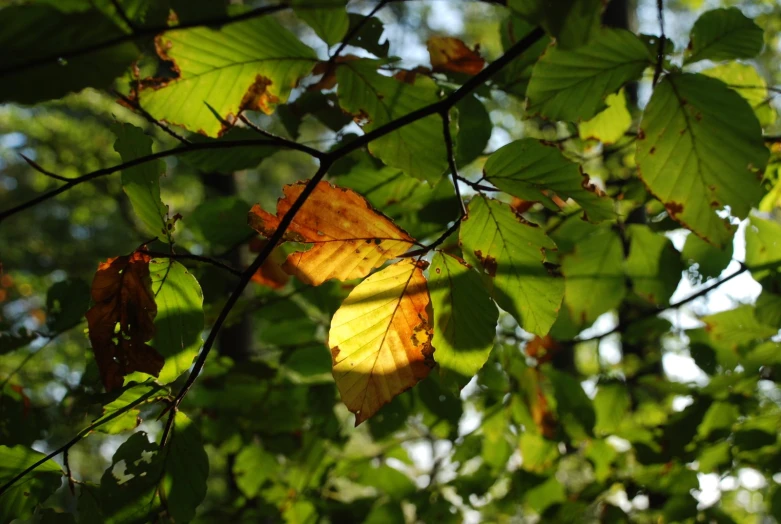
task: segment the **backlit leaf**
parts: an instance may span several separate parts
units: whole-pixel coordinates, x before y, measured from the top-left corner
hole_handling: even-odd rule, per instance
[[[775,122],[777,115],[776,110],[768,101],[768,94],[767,83],[754,66],[735,62],[729,62],[702,71],[702,74],[721,80],[743,97],[750,104],[763,127],[771,125]]]
[[[179,78],[141,90],[140,97],[141,106],[156,118],[211,136],[216,136],[223,125],[212,112],[211,108],[224,119],[235,118],[244,109],[255,109],[271,113],[277,103],[284,103],[299,79],[309,73],[318,59],[313,51],[271,17],[258,17],[226,25],[219,29],[204,27],[168,31],[159,38],[157,47],[163,59],[172,61],[179,74]]]
[[[564,50],[552,46],[535,65],[527,92],[528,100],[528,111],[550,119],[577,121],[590,119],[605,107],[604,100],[607,95],[614,93],[625,84],[640,77],[645,68],[654,64],[654,58],[641,40],[631,32],[619,29],[602,29],[587,45],[571,50]]]
[[[627,274],[631,281],[633,291],[653,304],[666,305],[677,287],[681,277],[682,265],[679,254],[667,237],[656,233],[645,226],[639,225],[631,225],[627,228],[630,241],[630,248],[626,263]]]
[[[154,323],[155,328],[154,337],[148,344],[154,348],[165,358],[165,363],[157,376],[159,384],[167,384],[174,381],[191,366],[202,343],[201,334],[204,328],[203,295],[199,283],[181,263],[169,258],[151,259],[149,269],[151,277],[151,287],[154,293],[157,311]]]
[[[556,211],[561,210],[553,199],[554,194],[562,198],[572,198],[582,207],[588,220],[595,222],[615,218],[612,201],[597,188],[590,184],[588,177],[581,172],[579,166],[565,158],[556,147],[547,146],[535,139],[527,138],[505,145],[490,156],[484,167],[485,177],[500,189],[525,201],[540,201],[548,208]]]
[[[545,335],[553,324],[560,306],[564,290],[563,279],[552,277],[543,263],[546,251],[556,249],[555,243],[540,228],[528,223],[514,213],[508,205],[479,196],[472,199],[468,207],[470,216],[461,223],[460,238],[465,259],[483,273],[484,284],[499,306],[514,316],[525,330],[538,335]]]
[[[478,73],[483,69],[485,62],[478,52],[478,48],[470,49],[459,39],[451,37],[431,37],[427,42],[427,47],[430,57],[433,71],[438,72],[449,72],[462,73],[470,75],[474,75]]]
[[[36,469],[18,481],[0,496],[0,522],[5,523],[29,517],[37,504],[42,504],[62,484],[63,474],[61,467],[52,460],[48,460]],[[45,455],[24,446],[0,446],[0,485],[3,485],[31,465],[44,458]]]
[[[697,273],[706,279],[714,278],[720,275],[723,270],[727,268],[732,259],[733,249],[732,243],[727,244],[724,249],[720,250],[703,240],[695,234],[689,234],[686,239],[681,255],[682,259],[686,265],[693,264],[697,264]]]
[[[413,260],[405,259],[378,272],[366,279],[353,290],[333,317],[328,339],[332,354],[334,377],[343,402],[356,416],[356,426],[374,415],[380,408],[427,376],[434,364],[428,290],[422,271]]]
[[[137,384],[123,391],[120,396],[103,407],[103,415],[95,421],[97,423],[110,418],[108,422],[103,423],[96,429],[102,433],[117,434],[134,429],[141,423],[140,412],[138,408],[129,409],[118,415],[117,413],[140,399],[145,398],[144,403],[150,402],[166,396],[166,392],[158,386],[151,384]]]
[[[122,185],[132,204],[135,212],[141,220],[145,228],[145,232],[154,236],[163,241],[170,241],[174,225],[169,223],[168,208],[161,200],[159,179],[165,172],[166,167],[164,160],[155,160],[122,170]],[[144,133],[141,129],[130,124],[117,124],[112,128],[117,137],[114,148],[122,158],[123,162],[129,162],[148,155],[152,153],[152,139]]]
[[[436,359],[443,377],[451,377],[462,387],[480,370],[488,358],[494,342],[498,312],[490,297],[481,283],[479,275],[460,259],[443,253],[435,253],[429,272],[429,289],[434,315],[434,334],[432,342],[436,352]]]
[[[149,265],[150,257],[143,252],[137,251],[130,255],[117,257],[100,264],[92,282],[91,295],[95,305],[86,313],[90,340],[103,383],[107,391],[122,386],[124,376],[136,371],[140,371],[156,377],[164,366],[164,358],[148,343],[155,334],[155,317],[158,311],[153,291]],[[118,323],[119,331],[114,332]]]
[[[138,57],[138,49],[133,43],[125,42],[110,46],[102,46],[93,51],[84,53],[65,60],[41,60],[54,55],[88,47],[120,36],[124,33],[104,14],[96,10],[82,12],[64,13],[49,5],[11,5],[0,10],[0,26],[5,27],[0,36],[0,47],[3,51],[0,61],[0,102],[12,101],[28,104],[61,97],[72,91],[78,91],[86,87],[105,88]],[[34,63],[40,59],[40,64],[20,69],[23,64]]]
[[[623,268],[623,248],[621,240],[615,232],[607,228],[600,228],[599,230],[577,243],[573,252],[562,257],[561,269],[565,279],[565,302],[574,320],[581,325],[591,324],[602,314],[618,307],[621,303],[626,292],[625,279]]]
[[[736,7],[707,11],[696,21],[691,31],[690,40],[684,60],[684,64],[690,63],[705,59],[709,59],[714,61],[740,58],[752,58],[761,51],[763,44],[763,30],[747,17]]]
[[[774,220],[756,215],[751,215],[746,230],[746,255],[745,262],[752,270],[752,275],[758,282],[770,275],[777,275],[781,264],[781,223]]]
[[[298,17],[305,22],[330,46],[337,44],[344,38],[348,31],[350,22],[346,8],[347,0],[341,0],[337,2],[333,0],[294,0],[292,4]]]
[[[729,205],[731,215],[745,218],[752,206],[759,202],[762,195],[759,179],[767,161],[768,151],[763,144],[761,128],[751,108],[745,100],[718,80],[695,74],[667,75],[656,87],[643,115],[640,125],[636,156],[640,175],[652,193],[664,203],[670,216],[717,247],[722,247],[732,240],[733,229],[727,221],[715,212]]]
[[[595,139],[600,141],[604,144],[612,144],[618,142],[630,128],[632,123],[632,119],[626,105],[626,99],[623,88],[617,93],[608,95],[605,100],[607,108],[589,120],[579,124],[579,136],[583,139]]]
[[[414,85],[377,73],[377,63],[369,60],[353,60],[340,65],[337,71],[339,101],[343,109],[351,113],[362,123],[364,131],[369,132],[393,120],[438,101],[438,88],[432,80],[421,75],[416,76]],[[403,127],[370,143],[369,151],[389,166],[395,167],[416,178],[434,183],[441,177],[447,166],[447,151],[444,143],[441,118],[437,115],[431,115]]]
[[[283,266],[286,271],[308,284],[319,285],[330,279],[346,280],[365,276],[373,269],[407,251],[416,241],[383,215],[371,208],[364,198],[351,190],[336,187],[324,181],[319,183],[296,216],[285,234],[286,240],[315,244],[308,251],[291,253]],[[278,226],[281,219],[303,191],[306,182],[284,186],[284,197],[278,201],[276,217],[255,204],[249,215],[249,225],[265,236],[270,237]]]

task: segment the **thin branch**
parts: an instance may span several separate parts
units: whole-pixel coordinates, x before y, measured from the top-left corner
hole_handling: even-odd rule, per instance
[[[343,39],[336,51],[330,57],[328,61],[329,67],[333,65],[341,53],[355,36],[360,32],[376,13],[392,0],[380,0],[374,8],[370,11],[368,15],[357,24]]]
[[[184,254],[168,253],[152,251],[146,251],[147,254],[156,258],[166,258],[176,260],[193,260],[213,265],[213,266],[218,267],[236,276],[241,276],[243,272],[221,261],[211,257],[192,254],[188,253]]]
[[[446,149],[447,160],[451,173],[452,180],[459,203],[461,211],[461,218],[465,217],[469,214],[461,195],[459,185],[459,176],[455,158],[455,150],[454,143],[450,129],[450,115],[448,110],[440,113],[443,125],[443,133]]]
[[[657,60],[652,83],[653,87],[657,84],[663,69],[663,67],[665,52],[664,52],[667,40],[664,25],[664,9],[663,0],[657,0],[657,14],[660,27],[660,34],[657,53]]]
[[[323,159],[319,168],[313,177],[309,180],[304,188],[280,221],[275,231],[270,237],[253,262],[242,274],[238,283],[220,312],[186,381],[176,396],[171,406],[169,417],[174,417],[179,405],[199,375],[216,340],[218,334],[229,314],[249,283],[252,277],[270,255],[272,251],[281,240],[297,213],[326,174],[331,165],[331,159]],[[167,424],[160,442],[166,442],[171,424]]]
[[[731,274],[717,280],[709,285],[681,300],[659,309],[651,311],[633,320],[633,323],[653,317],[665,311],[676,309],[706,295],[727,282],[752,269],[752,268],[740,262],[740,268]],[[574,341],[579,343],[600,340],[608,336],[622,331],[626,326],[620,324],[607,332],[591,337],[584,339],[577,339]],[[771,264],[770,267],[775,267],[779,264]]]
[[[115,9],[118,15],[125,23],[130,28],[132,33],[134,34],[137,32],[138,28],[132,20],[128,16],[119,3],[118,0],[111,0],[111,3]]]
[[[287,148],[297,150],[305,153],[318,159],[323,154],[321,151],[310,147],[304,144],[279,136],[256,125],[243,115],[239,115],[239,119],[252,130],[274,142]]]
[[[154,118],[150,113],[143,109],[138,101],[134,100],[115,90],[112,90],[112,93],[119,98],[136,112],[152,124],[159,128],[167,134],[183,144],[191,144],[191,141],[179,134],[168,126],[164,124],[159,120]]]
[[[269,139],[259,140],[217,140],[208,142],[187,144],[163,151],[155,153],[120,164],[88,173],[79,177],[68,179],[66,184],[0,213],[0,222],[18,213],[57,196],[82,183],[90,181],[100,177],[112,174],[125,169],[170,156],[200,151],[226,149],[238,147],[253,147],[261,145],[283,145],[278,141]],[[321,157],[326,156],[317,150],[296,144],[295,150],[305,148],[311,156]]]
[[[482,185],[478,182],[474,182],[467,179],[459,175],[457,178],[459,181],[471,187],[479,192],[485,191],[486,192],[495,192],[500,191],[493,187]]]
[[[58,455],[67,451],[90,433],[99,427],[115,419],[145,402],[159,391],[163,387],[152,383],[153,389],[127,405],[108,416],[99,418],[81,431],[67,443],[51,452],[47,455],[29,466],[9,480],[0,487],[0,496],[4,493],[19,480],[40,466]]]
[[[69,182],[73,179],[67,177],[56,174],[52,172],[48,171],[28,157],[23,154],[19,153],[19,154],[26,162],[29,165],[34,169],[48,177],[65,182]]]
[[[160,33],[168,31],[189,29],[199,27],[209,27],[222,26],[278,12],[293,7],[288,3],[259,7],[234,16],[221,16],[206,20],[201,20],[183,23],[174,26],[162,25],[138,28],[134,33],[127,33],[92,44],[67,51],[61,51],[26,62],[8,66],[0,69],[0,77],[6,77],[11,74],[20,73],[30,69],[58,62],[60,60],[68,60],[125,43],[132,42],[143,37],[153,37]],[[299,9],[304,6],[295,6]]]

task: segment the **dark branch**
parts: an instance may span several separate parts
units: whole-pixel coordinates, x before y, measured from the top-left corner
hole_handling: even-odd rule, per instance
[[[209,264],[222,269],[236,276],[241,276],[243,272],[217,259],[205,256],[197,255],[188,253],[184,254],[168,253],[152,251],[146,251],[147,254],[156,258],[166,258],[176,260],[192,260]]]
[[[163,387],[152,384],[155,388],[132,402],[108,416],[97,420],[82,430],[73,438],[65,444],[29,466],[9,480],[0,487],[0,497],[12,486],[19,480],[46,462],[60,454],[66,452],[86,436],[97,428],[115,419],[145,402],[159,391]]]
[[[73,179],[63,176],[62,176],[46,170],[41,166],[23,154],[20,153],[20,155],[26,162],[29,165],[34,169],[48,177],[56,179],[65,182],[69,182]]]
[[[455,150],[454,143],[450,129],[450,115],[448,110],[441,113],[443,125],[443,134],[446,147],[447,160],[451,173],[452,180],[457,198],[459,202],[461,211],[461,218],[467,216],[468,212],[460,192],[459,183],[460,176],[459,176],[455,158]]]
[[[202,143],[191,143],[142,157],[120,164],[92,172],[76,178],[68,179],[66,184],[0,213],[0,222],[18,213],[56,196],[80,184],[97,178],[115,173],[125,169],[170,156],[205,150],[227,149],[237,147],[249,147],[273,145],[287,146],[293,149],[302,150],[317,158],[325,155],[321,152],[307,146],[287,141],[282,143],[277,140],[267,139],[259,139],[257,140],[239,140],[227,141],[221,140]]]
[[[190,144],[191,142],[154,117],[141,107],[139,102],[130,98],[115,90],[111,92],[120,99],[149,122],[159,128],[167,134],[184,144]]]
[[[350,31],[348,33],[328,61],[329,66],[332,66],[349,43],[365,26],[376,13],[392,0],[380,0],[374,8],[370,11],[368,15],[363,19]]]
[[[115,9],[118,15],[132,31],[135,34],[138,29],[137,27],[120,5],[118,0],[111,0],[111,3]]]
[[[655,86],[657,84],[663,69],[666,42],[667,40],[664,27],[664,11],[663,0],[657,0],[657,14],[660,27],[660,34],[657,53],[657,60],[654,73],[652,85]]]

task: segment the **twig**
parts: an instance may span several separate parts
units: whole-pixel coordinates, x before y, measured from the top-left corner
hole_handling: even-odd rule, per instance
[[[192,254],[188,253],[184,254],[168,253],[153,251],[147,251],[146,253],[151,256],[157,258],[166,258],[176,260],[193,260],[213,265],[227,271],[236,276],[241,276],[243,272],[221,261],[211,257]]]
[[[499,191],[497,188],[491,187],[479,184],[479,182],[474,182],[467,179],[461,176],[458,176],[457,179],[461,182],[471,187],[479,192],[485,191],[486,192],[495,192]]]
[[[159,128],[167,134],[184,144],[191,144],[191,141],[180,135],[168,126],[164,124],[159,120],[154,118],[154,117],[141,107],[140,103],[136,100],[131,99],[123,94],[113,89],[111,93],[119,98],[149,122]]]
[[[261,135],[264,136],[273,141],[291,149],[296,149],[305,153],[315,156],[313,153],[321,154],[321,152],[310,147],[302,143],[287,139],[275,134],[260,127],[252,122],[245,116],[240,114],[239,118],[247,127]]]
[[[328,59],[329,69],[335,62],[341,53],[355,36],[360,32],[376,13],[392,0],[380,0],[365,18],[364,18],[350,31],[347,34],[343,39],[336,51]]]
[[[118,1],[119,0],[111,0],[111,3],[115,9],[118,15],[127,25],[130,29],[132,34],[135,34],[138,29],[134,22],[129,18],[127,14],[122,8]]]
[[[459,185],[459,176],[455,158],[454,143],[450,129],[450,116],[449,110],[440,113],[443,125],[443,132],[446,149],[447,160],[451,173],[452,180],[459,203],[461,211],[461,218],[467,217],[468,213],[467,209],[461,195]]]
[[[100,177],[112,174],[125,169],[170,156],[208,150],[228,149],[238,147],[255,147],[261,145],[283,145],[280,141],[268,139],[264,140],[217,140],[209,142],[184,144],[178,147],[155,153],[120,164],[88,173],[79,177],[69,179],[66,184],[0,213],[0,222],[18,213],[54,197],[82,183],[90,181]],[[285,141],[284,145],[293,149],[303,150],[312,156],[319,158],[325,156],[322,152],[296,143]]]
[[[63,451],[63,465],[65,466],[68,483],[71,494],[75,496],[75,483],[73,477],[72,472],[69,461],[69,448],[64,450]]]
[[[71,448],[87,435],[99,427],[117,418],[127,412],[142,404],[159,391],[163,387],[152,383],[154,389],[148,392],[137,399],[106,417],[101,417],[82,430],[67,443],[51,452],[47,455],[29,466],[9,480],[0,487],[0,496],[4,493],[19,480],[40,466],[58,455],[67,451]]]
[[[20,152],[19,154],[26,162],[29,165],[34,169],[47,176],[61,181],[68,182],[72,180],[71,178],[65,177],[46,170],[41,166]]]
[[[663,0],[657,0],[657,12],[660,29],[660,34],[657,53],[657,60],[652,83],[653,87],[657,84],[663,69],[664,56],[665,56],[666,37],[664,25],[664,9]]]
[[[659,309],[651,311],[633,320],[633,323],[653,317],[665,311],[676,309],[697,299],[706,295],[719,287],[725,283],[748,271],[752,268],[740,262],[740,268],[734,272],[727,276],[722,278],[681,300]],[[579,343],[600,340],[608,336],[619,332],[626,327],[620,324],[607,332],[591,337],[584,339],[577,339],[574,341]],[[770,264],[769,267],[775,267],[779,264]],[[752,269],[761,269],[760,267]]]

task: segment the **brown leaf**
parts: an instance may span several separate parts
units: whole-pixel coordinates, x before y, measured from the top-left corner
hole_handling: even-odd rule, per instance
[[[428,40],[427,45],[431,60],[432,67],[435,72],[451,72],[464,73],[470,75],[474,75],[478,73],[483,69],[485,62],[478,52],[480,46],[476,46],[474,50],[470,50],[462,41],[456,38],[448,37],[433,37]]]
[[[280,252],[278,248],[275,248],[270,255],[252,277],[251,280],[259,285],[266,286],[273,289],[279,289],[285,286],[289,280],[289,275],[283,270],[281,266],[284,262],[284,255]],[[267,243],[265,239],[253,238],[249,245],[250,252],[259,253]]]
[[[373,269],[402,254],[415,244],[415,240],[386,217],[371,207],[363,197],[351,190],[336,187],[326,182],[320,182],[299,211],[285,234],[285,240],[315,244],[309,251],[291,253],[282,267],[286,272],[297,277],[305,283],[317,286],[330,279],[345,280],[364,277]],[[303,181],[284,187],[284,197],[278,201],[276,217],[255,204],[249,214],[249,225],[268,238],[275,232],[281,220],[302,192],[307,182]]]
[[[93,280],[91,294],[95,304],[86,314],[89,330],[89,337],[106,391],[122,386],[126,375],[138,371],[157,376],[164,365],[164,358],[153,348],[146,343],[155,335],[154,319],[157,313],[157,308],[152,290],[149,269],[150,258],[145,252],[137,251],[130,255],[113,258],[100,264]]]

